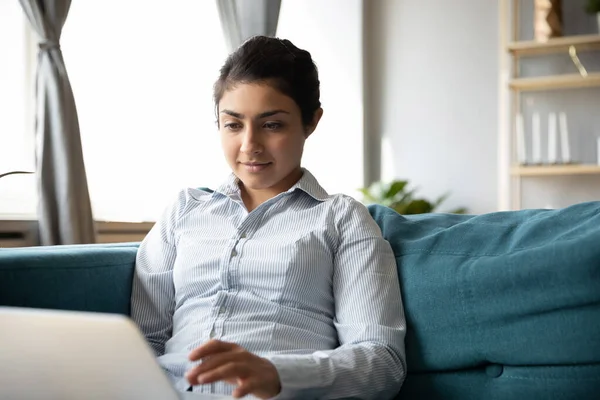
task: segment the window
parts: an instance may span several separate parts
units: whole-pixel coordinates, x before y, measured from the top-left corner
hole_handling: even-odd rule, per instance
[[[32,46],[33,40],[29,26],[18,1],[0,1],[0,46],[2,53],[0,60],[0,174],[16,170],[34,171],[34,125],[32,113],[35,54]],[[0,218],[8,217],[26,219],[35,217],[37,200],[34,175],[15,175],[0,179]]]
[[[62,47],[78,110],[85,163],[94,215],[97,220],[129,221],[155,221],[182,187],[216,186],[227,176],[228,168],[220,152],[220,143],[212,100],[212,87],[227,53],[215,1],[182,0],[177,2],[132,0],[126,1],[111,0],[102,2],[73,1],[62,37]]]

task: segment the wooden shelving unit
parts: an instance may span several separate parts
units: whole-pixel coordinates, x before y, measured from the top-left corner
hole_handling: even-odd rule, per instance
[[[533,56],[563,52],[567,53],[570,47],[572,46],[576,47],[578,51],[587,51],[600,49],[600,35],[580,35],[576,36],[549,39],[547,42],[527,41],[510,42],[507,46],[507,50],[514,55],[519,56]]]
[[[545,176],[554,176],[577,175],[600,175],[600,165],[593,165],[568,164],[564,165],[555,165],[533,166],[513,166],[510,173],[514,176],[528,177]]]
[[[508,83],[511,90],[526,91],[555,90],[560,89],[582,88],[595,87],[600,86],[600,73],[591,73],[586,76],[582,76],[579,74],[570,74],[528,78],[519,78],[513,79]]]
[[[522,94],[535,91],[554,91],[600,87],[600,72],[585,71],[576,55],[585,52],[600,52],[600,34],[575,35],[549,39],[544,42],[533,40],[519,40],[522,36],[520,31],[521,23],[521,0],[500,0],[500,39],[501,43],[500,66],[500,88],[499,111],[500,116],[499,137],[499,191],[500,195],[499,200],[500,209],[521,209],[524,180],[538,177],[579,176],[589,176],[600,175],[600,165],[590,164],[536,165],[518,165],[516,154],[516,117],[524,108],[522,104]],[[550,54],[563,54],[574,61],[574,70],[580,73],[572,74],[528,77],[521,76],[522,59],[536,57]]]

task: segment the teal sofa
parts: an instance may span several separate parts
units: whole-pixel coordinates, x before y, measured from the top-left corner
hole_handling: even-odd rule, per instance
[[[383,206],[369,206],[370,211],[395,251],[408,326],[406,341],[408,374],[399,399],[600,399],[600,202],[589,202],[557,210],[529,210],[472,215],[428,214],[404,217]],[[116,245],[80,245],[0,250],[0,305],[63,309],[128,314],[131,284],[137,247],[136,242]]]

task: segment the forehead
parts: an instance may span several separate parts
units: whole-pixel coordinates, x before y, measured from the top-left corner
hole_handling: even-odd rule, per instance
[[[299,113],[299,109],[293,99],[285,95],[275,88],[265,83],[239,83],[229,88],[224,92],[219,104],[219,110],[225,109],[237,112],[246,115],[252,115],[275,109],[281,109],[289,112],[290,114],[295,113]]]

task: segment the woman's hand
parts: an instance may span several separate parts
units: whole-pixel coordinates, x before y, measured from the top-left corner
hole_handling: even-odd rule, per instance
[[[191,361],[202,361],[202,363],[187,372],[186,377],[191,385],[206,384],[220,381],[224,381],[237,386],[232,395],[237,398],[250,394],[263,399],[275,397],[281,390],[279,375],[274,365],[266,359],[256,356],[238,345],[217,340],[211,340],[192,351],[188,356]]]

